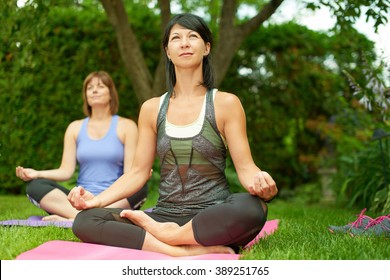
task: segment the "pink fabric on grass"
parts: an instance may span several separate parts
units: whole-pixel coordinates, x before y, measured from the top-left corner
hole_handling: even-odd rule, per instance
[[[234,255],[226,254],[211,254],[188,257],[172,257],[161,253],[116,247],[95,244],[55,240],[53,241],[49,241],[41,245],[36,248],[21,254],[15,259],[20,260],[159,260],[182,259],[199,259],[208,260],[215,259],[222,260],[226,259],[235,260],[239,258],[239,255],[233,254]]]
[[[206,254],[194,256],[180,257],[173,257],[160,253],[131,249],[94,244],[68,241],[53,240],[55,241],[49,241],[35,248],[25,252],[16,257],[17,260],[170,260],[174,259],[195,260],[238,260],[241,256],[238,254]],[[278,227],[279,220],[271,220],[266,222],[264,227],[257,237],[252,240],[245,248],[249,249],[254,244],[260,239],[272,234]]]
[[[271,220],[267,221],[263,228],[257,236],[244,247],[248,249],[252,246],[259,241],[259,239],[267,237],[269,235],[273,234],[274,232],[278,227],[279,220],[275,219],[276,220]]]

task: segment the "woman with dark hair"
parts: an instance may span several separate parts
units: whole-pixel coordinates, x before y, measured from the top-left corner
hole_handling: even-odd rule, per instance
[[[211,33],[205,22],[198,16],[190,14],[182,14],[173,17],[167,26],[163,41],[163,45],[167,60],[167,75],[168,91],[161,96],[146,101],[142,106],[139,118],[139,140],[133,165],[130,172],[123,175],[109,188],[97,196],[84,196],[82,188],[77,187],[72,190],[68,197],[74,207],[83,211],[78,214],[73,225],[73,231],[82,241],[86,242],[160,252],[174,256],[192,255],[206,253],[230,253],[237,252],[258,234],[266,222],[267,212],[266,202],[272,199],[277,193],[277,187],[271,176],[256,166],[252,158],[246,132],[245,113],[238,98],[232,94],[214,89],[213,76],[210,60],[212,41]],[[161,171],[158,202],[151,212],[101,208],[117,200],[136,192],[146,181],[157,152],[160,157]],[[224,171],[226,166],[227,146],[234,163],[240,182],[248,192],[231,194]]]
[[[106,71],[91,72],[84,81],[82,90],[83,96],[83,108],[86,118],[70,123],[65,133],[63,154],[60,168],[49,170],[38,170],[16,166],[16,175],[24,181],[29,181],[26,190],[27,195],[32,203],[46,211],[51,215],[43,217],[43,220],[73,220],[79,211],[70,204],[67,197],[70,191],[56,182],[69,180],[74,174],[77,162],[79,166],[79,172],[76,185],[82,186],[92,194],[97,195],[117,180],[125,171],[129,171],[134,157],[138,136],[138,129],[136,123],[132,120],[118,116],[119,98],[114,82]],[[138,209],[146,199],[147,193],[147,184],[136,194],[113,203],[107,207],[117,207]]]

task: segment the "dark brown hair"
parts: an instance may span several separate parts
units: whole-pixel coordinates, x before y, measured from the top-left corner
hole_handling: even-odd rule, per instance
[[[211,48],[213,44],[213,40],[211,31],[205,21],[200,17],[193,14],[185,13],[173,16],[169,22],[166,27],[165,32],[162,43],[164,50],[167,48],[170,34],[171,30],[175,24],[177,24],[183,27],[197,32],[201,37],[205,43],[210,43]],[[214,86],[214,75],[211,60],[210,54],[203,58],[203,81],[202,85],[211,90]],[[166,64],[166,75],[168,90],[171,93],[176,83],[176,75],[173,63],[169,59],[165,52]]]

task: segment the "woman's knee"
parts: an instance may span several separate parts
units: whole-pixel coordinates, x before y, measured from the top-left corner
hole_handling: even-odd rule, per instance
[[[75,218],[72,229],[74,234],[81,240],[84,242],[98,244],[103,244],[113,246],[137,249],[141,249],[145,238],[145,230],[135,225],[127,219],[120,218],[120,213],[123,209],[115,208],[93,208],[95,209],[90,209],[79,212]]]
[[[265,225],[267,217],[267,206],[263,200],[250,194],[243,193],[232,197],[228,203],[230,204],[228,216],[225,226],[225,230],[230,239],[228,244],[245,245],[257,235]]]
[[[75,235],[80,239],[87,242],[96,243],[100,240],[100,235],[102,228],[107,221],[111,221],[116,220],[116,216],[120,216],[119,215],[120,210],[115,208],[107,209],[109,208],[94,208],[92,209],[84,210],[78,213],[75,218],[73,223],[72,230]]]
[[[91,238],[93,239],[93,235],[91,235],[91,233],[96,232],[100,219],[100,223],[103,218],[103,209],[98,208],[94,208],[92,209],[84,210],[78,213],[75,218],[73,223],[72,230],[75,235],[80,239],[84,241],[92,241]]]
[[[267,204],[261,199],[257,197],[253,197],[255,198],[255,201],[253,203],[253,211],[251,211],[251,215],[252,214],[251,218],[253,221],[257,221],[257,225],[263,227],[266,221],[268,212]],[[248,215],[250,215],[249,212]]]
[[[29,182],[26,187],[26,194],[30,201],[38,207],[40,207],[40,202],[43,197],[54,188],[49,184],[48,183],[46,179],[34,179]]]
[[[234,201],[230,202],[234,205],[234,216],[238,219],[234,222],[238,223],[244,220],[247,225],[255,227],[259,226],[263,226],[267,218],[267,213],[268,211],[266,203],[261,199],[248,193],[241,193],[231,199]]]
[[[249,238],[257,234],[265,224],[267,215],[267,209],[265,204],[260,198],[245,193],[240,194],[235,194],[230,197],[222,204],[216,205],[202,211],[202,212],[195,216],[192,222],[195,238],[199,244],[206,245],[213,245],[220,244],[224,245],[234,243],[242,238]]]
[[[238,246],[244,246],[256,236],[261,230],[264,226],[266,222],[267,218],[267,206],[265,202],[261,199],[255,196],[249,194],[245,194],[240,198],[240,202],[236,206],[240,206],[241,211],[236,211],[234,215],[234,219],[232,219],[228,226],[231,238],[231,244]]]
[[[35,195],[39,189],[39,185],[40,186],[45,183],[44,179],[36,179],[29,181],[26,187],[26,194],[29,196],[35,196]]]

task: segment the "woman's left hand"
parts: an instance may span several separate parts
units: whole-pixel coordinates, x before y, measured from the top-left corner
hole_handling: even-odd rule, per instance
[[[251,186],[250,184],[248,190],[252,195],[255,195],[261,198],[265,201],[268,201],[272,199],[278,192],[278,190],[275,182],[273,179],[267,172],[263,171],[260,171],[255,174],[254,178],[254,182]]]
[[[79,210],[83,210],[91,208],[100,207],[100,201],[90,192],[86,190],[81,186],[76,186],[78,187],[74,187],[69,193],[68,196],[68,200],[75,209]]]

